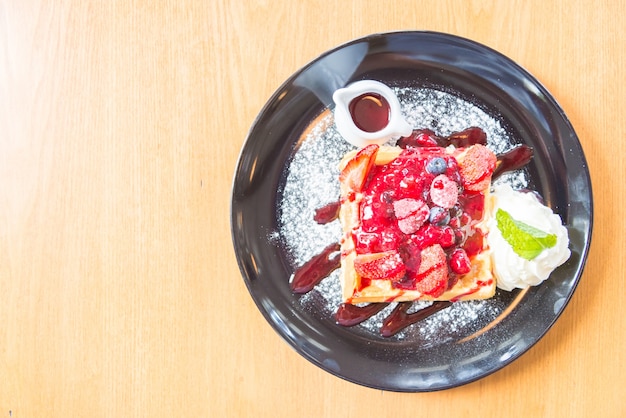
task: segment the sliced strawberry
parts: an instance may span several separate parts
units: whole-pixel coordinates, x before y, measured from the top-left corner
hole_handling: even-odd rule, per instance
[[[486,147],[482,145],[475,145],[468,148],[460,164],[460,170],[463,180],[463,185],[467,190],[474,191],[479,191],[484,189],[489,186],[492,174],[495,168],[497,159],[494,153]]]
[[[424,221],[428,214],[428,208],[426,204],[422,201],[417,199],[405,198],[393,202],[394,213],[398,219],[402,219],[414,214],[419,213],[424,215]]]
[[[437,297],[441,295],[446,290],[448,281],[448,269],[445,252],[439,244],[437,244],[424,248],[421,253],[421,260],[417,274],[416,281],[416,289],[422,293]]]
[[[444,248],[449,248],[453,246],[456,242],[456,237],[455,232],[453,228],[449,226],[442,226],[441,229],[441,234],[439,240],[439,244]]]
[[[393,202],[394,213],[398,221],[398,226],[401,231],[406,234],[411,234],[417,231],[429,216],[429,208],[423,201],[409,198],[406,198]]]
[[[354,266],[355,270],[359,276],[369,279],[386,279],[394,281],[402,279],[406,272],[406,268],[402,259],[396,250],[377,253],[357,255],[354,261]]]
[[[457,183],[444,174],[437,175],[431,184],[430,191],[430,197],[434,204],[440,207],[447,209],[454,207],[458,200],[458,188]]]
[[[357,152],[353,158],[349,160],[347,164],[340,173],[340,182],[346,184],[350,190],[358,192],[362,191],[367,179],[369,173],[375,162],[379,146],[375,144],[370,144]]]

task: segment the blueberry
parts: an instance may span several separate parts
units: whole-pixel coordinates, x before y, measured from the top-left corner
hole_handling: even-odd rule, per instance
[[[460,204],[457,203],[457,204],[453,206],[450,210],[450,213],[451,217],[456,218],[460,218],[463,212],[463,210]]]
[[[449,211],[441,207],[437,206],[433,206],[429,212],[429,222],[433,225],[443,226],[448,224],[450,220],[450,216]]]
[[[435,157],[429,161],[426,166],[426,171],[434,175],[436,175],[443,174],[447,169],[447,163],[445,159],[440,157]]]

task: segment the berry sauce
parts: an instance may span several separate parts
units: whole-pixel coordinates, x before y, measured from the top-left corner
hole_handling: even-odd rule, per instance
[[[327,205],[316,209],[314,219],[316,223],[323,225],[331,222],[338,218],[341,205],[339,201],[329,202]]]
[[[376,93],[367,93],[357,97],[350,102],[349,107],[350,114],[356,126],[364,132],[376,132],[382,130],[388,125],[389,121],[390,106],[386,99],[381,95]]]
[[[389,303],[373,303],[362,306],[342,303],[336,312],[335,317],[338,324],[347,327],[356,325],[366,320],[384,309]]]
[[[433,131],[429,129],[415,129],[412,134],[407,137],[403,137],[398,140],[397,145],[403,149],[411,147],[425,147],[432,146],[445,147],[452,145],[458,148],[467,147],[478,144],[483,145],[487,145],[487,137],[485,132],[481,129],[477,127],[471,127],[461,131],[455,132],[446,137],[442,137],[438,135]]]
[[[413,313],[407,313],[413,303],[409,302],[403,302],[398,304],[390,314],[383,322],[381,329],[381,335],[384,337],[391,337],[404,328],[430,316],[450,306],[453,302],[443,301],[438,301],[425,308]]]
[[[492,177],[496,178],[504,172],[520,169],[530,162],[533,156],[533,150],[531,147],[521,144],[498,156],[498,163]]]
[[[291,278],[290,285],[293,293],[300,294],[306,293],[313,289],[319,282],[335,270],[340,267],[340,243],[332,243],[325,248],[322,252],[311,259],[295,271]]]

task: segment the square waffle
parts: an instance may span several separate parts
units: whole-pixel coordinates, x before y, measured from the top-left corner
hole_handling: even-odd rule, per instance
[[[496,156],[484,145],[473,145],[465,148],[421,147],[403,149],[399,147],[369,145],[361,149],[346,154],[340,163],[340,220],[343,232],[341,243],[341,282],[344,302],[353,304],[371,302],[415,301],[422,300],[452,301],[490,298],[494,295],[496,285],[492,270],[490,253],[485,238],[489,211],[489,192],[492,174],[496,164]]]

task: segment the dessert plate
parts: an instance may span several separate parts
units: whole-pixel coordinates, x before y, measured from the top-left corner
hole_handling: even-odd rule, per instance
[[[428,32],[398,32],[373,35],[350,42],[324,54],[290,77],[268,101],[253,124],[242,149],[234,176],[231,206],[232,239],[242,276],[252,298],[271,326],[302,356],[330,373],[354,383],[383,390],[407,392],[433,391],[459,386],[491,374],[517,359],[540,339],[558,319],[573,294],[583,270],[591,238],[593,207],[590,179],[583,151],[571,124],[554,98],[533,76],[505,56],[476,42],[447,34]],[[414,128],[430,128],[444,135],[473,125],[483,127],[496,154],[522,142],[534,148],[534,158],[526,168],[502,177],[501,181],[536,190],[563,221],[569,232],[572,257],[543,284],[524,291],[499,292],[487,301],[459,302],[409,327],[392,337],[384,338],[377,331],[386,311],[350,329],[335,324],[334,313],[340,298],[336,271],[306,295],[293,295],[289,285],[290,277],[306,260],[341,238],[338,220],[322,226],[313,221],[315,209],[338,199],[337,163],[350,147],[337,133],[332,120],[332,92],[355,80],[376,79],[392,87],[402,102],[403,111]]]

